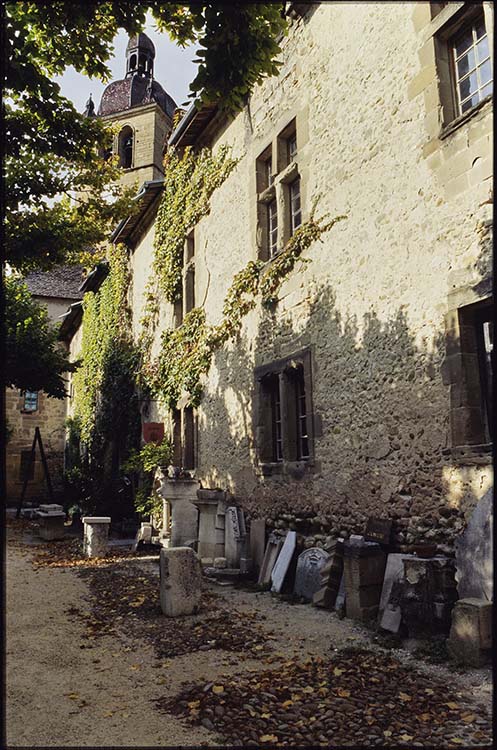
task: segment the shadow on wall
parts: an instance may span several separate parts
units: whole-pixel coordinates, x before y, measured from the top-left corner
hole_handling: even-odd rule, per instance
[[[201,457],[208,457],[209,470],[200,472],[204,486],[228,488],[250,515],[281,519],[281,514],[307,513],[319,517],[327,533],[362,531],[369,514],[394,518],[398,543],[425,540],[442,544],[451,543],[464,526],[464,513],[472,509],[486,488],[484,481],[480,489],[475,478],[478,470],[457,478],[465,485],[452,493],[454,474],[448,443],[449,429],[449,394],[440,373],[446,350],[446,336],[442,332],[431,338],[410,332],[407,312],[402,308],[384,322],[372,311],[361,318],[343,315],[337,308],[333,288],[318,284],[293,306],[289,295],[280,300],[278,318],[272,311],[263,311],[254,343],[241,336],[232,350],[217,353],[218,384],[216,390],[206,393],[202,403]],[[316,435],[313,466],[298,480],[282,475],[262,476],[254,427],[255,367],[283,358],[305,349],[311,350],[313,419]]]

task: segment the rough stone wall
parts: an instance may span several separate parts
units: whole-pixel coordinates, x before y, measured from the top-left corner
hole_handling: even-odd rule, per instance
[[[466,291],[458,305],[486,295],[477,284],[488,281],[488,256],[478,234],[483,224],[491,230],[490,184],[492,108],[490,103],[443,140],[437,137],[433,114],[436,70],[427,60],[426,26],[430,24],[429,4],[389,4],[388,16],[378,4],[323,4],[295,23],[287,41],[280,75],[259,87],[247,108],[224,131],[215,146],[228,141],[242,161],[213,198],[211,212],[196,228],[196,299],[204,299],[209,321],[218,321],[223,297],[235,272],[256,256],[255,159],[294,116],[297,120],[298,162],[302,178],[304,221],[314,198],[320,196],[318,212],[348,216],[305,253],[312,263],[292,274],[282,287],[278,304],[272,314],[257,310],[247,317],[240,340],[217,354],[199,413],[198,474],[204,486],[228,488],[249,513],[292,523],[292,516],[309,516],[319,531],[361,531],[368,514],[394,517],[398,543],[423,539],[449,543],[462,527],[465,517],[493,480],[489,455],[463,461],[451,451],[449,423],[449,390],[441,374],[446,353],[445,322],[455,288]],[[313,352],[313,407],[316,432],[314,463],[299,481],[285,476],[260,476],[253,430],[254,367],[309,347]]]
[[[23,481],[20,477],[21,452],[30,450],[33,442],[35,427],[39,427],[54,490],[58,490],[61,483],[60,473],[63,465],[65,404],[64,400],[50,398],[40,391],[38,398],[39,409],[34,414],[23,414],[21,410],[23,406],[23,398],[17,389],[6,389],[6,415],[8,427],[12,432],[7,444],[6,459],[7,501],[13,505],[19,498],[22,490]],[[49,498],[45,480],[38,445],[35,456],[34,477],[27,485],[26,500],[41,500]]]
[[[6,448],[6,475],[7,501],[13,503],[20,497],[23,483],[20,477],[21,453],[30,450],[33,442],[35,427],[39,426],[54,491],[60,489],[64,454],[66,405],[65,400],[50,398],[43,392],[38,393],[38,410],[30,414],[22,412],[24,399],[19,390],[8,388],[6,392],[6,419],[10,435]],[[33,479],[28,482],[25,498],[30,501],[49,498],[44,477],[40,454],[37,445]],[[46,307],[52,323],[60,324],[60,317],[74,300],[70,299],[34,296],[37,301]]]
[[[310,264],[295,269],[281,287],[278,304],[269,312],[259,307],[247,316],[240,337],[216,354],[198,413],[197,474],[204,487],[229,489],[250,516],[264,516],[277,527],[304,530],[318,542],[327,533],[361,532],[368,515],[393,517],[398,544],[435,540],[445,550],[464,526],[466,516],[493,481],[489,453],[456,451],[452,443],[450,417],[454,393],[443,371],[447,357],[447,320],[453,310],[488,296],[492,223],[490,187],[492,108],[489,102],[451,132],[442,132],[439,73],[434,62],[435,34],[428,3],[391,3],[387,9],[376,3],[322,3],[294,22],[285,43],[281,73],[258,87],[245,110],[226,126],[212,146],[229,143],[240,164],[212,197],[210,214],[195,227],[196,303],[204,304],[209,323],[220,322],[223,299],[235,273],[258,255],[255,161],[294,117],[297,125],[298,166],[302,185],[303,221],[308,218],[313,200],[318,199],[317,214],[348,216],[306,251]],[[314,455],[298,480],[289,473],[262,475],[255,437],[255,368],[306,349],[311,351]],[[132,254],[133,285],[130,293],[134,335],[138,335],[145,286],[151,268],[154,227],[149,228]],[[172,309],[163,304],[160,329],[172,324]],[[168,419],[163,409],[154,403],[147,419]]]

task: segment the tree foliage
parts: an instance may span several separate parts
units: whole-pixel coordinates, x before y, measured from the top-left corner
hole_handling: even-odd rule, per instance
[[[50,396],[62,399],[65,395],[65,385],[64,374],[75,369],[73,364],[69,363],[67,355],[58,342],[58,327],[50,323],[47,310],[33,299],[26,285],[17,278],[8,277],[4,279],[5,307],[6,356],[4,385],[34,391],[43,390]]]
[[[215,101],[226,110],[235,111],[242,106],[246,96],[263,77],[277,72],[278,36],[284,29],[281,4],[262,4],[200,2],[189,5],[152,1],[141,3],[115,0],[95,3],[56,0],[50,3],[12,2],[6,3],[6,67],[5,88],[6,260],[24,272],[37,268],[46,269],[61,262],[76,261],[81,250],[97,245],[106,237],[111,226],[131,209],[131,191],[114,185],[120,171],[115,162],[101,159],[100,154],[110,143],[112,132],[99,118],[88,118],[77,112],[71,102],[60,94],[60,87],[51,79],[71,65],[80,73],[106,81],[111,76],[107,63],[113,51],[112,41],[120,28],[131,34],[143,29],[147,11],[151,12],[160,30],[165,31],[181,46],[193,41],[198,44],[198,73],[191,86],[191,95],[199,101]],[[85,200],[74,200],[74,194],[86,189]]]

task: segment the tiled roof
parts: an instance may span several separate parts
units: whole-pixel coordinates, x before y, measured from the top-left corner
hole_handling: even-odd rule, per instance
[[[159,82],[150,78],[134,75],[127,78],[113,82],[107,86],[102,96],[98,113],[101,116],[109,115],[128,110],[134,107],[150,103],[155,101],[168,116],[172,117],[176,108],[176,104],[170,95],[166,93]]]
[[[82,294],[79,290],[83,280],[83,269],[79,266],[61,266],[46,272],[34,272],[28,275],[25,279],[26,284],[31,293],[36,296],[49,297],[78,300],[82,298]]]

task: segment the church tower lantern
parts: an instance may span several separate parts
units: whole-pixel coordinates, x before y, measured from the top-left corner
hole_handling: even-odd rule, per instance
[[[163,179],[163,155],[168,136],[172,129],[173,116],[176,108],[175,102],[154,77],[154,63],[156,52],[152,41],[144,32],[130,36],[126,50],[126,73],[123,79],[110,83],[104,91],[97,114],[104,119],[120,126],[114,142],[113,152],[119,155],[121,166],[126,170],[121,179],[125,185],[142,184],[146,181]]]

